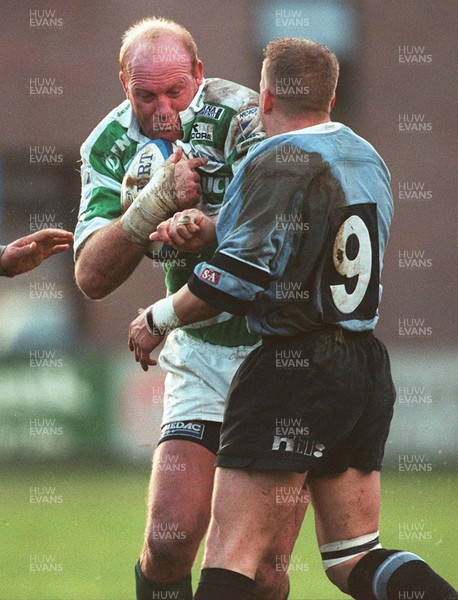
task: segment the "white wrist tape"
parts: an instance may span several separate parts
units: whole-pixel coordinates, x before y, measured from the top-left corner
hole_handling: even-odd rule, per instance
[[[150,245],[149,235],[155,231],[157,226],[175,213],[179,207],[174,185],[174,178],[175,164],[168,164],[167,162],[158,169],[149,182],[138,195],[134,201],[121,218],[121,224],[128,238],[133,242],[142,245]]]
[[[173,306],[173,294],[167,297],[162,299],[150,306],[147,310],[146,319],[148,331],[154,335],[165,335],[169,331],[182,325],[175,312]]]

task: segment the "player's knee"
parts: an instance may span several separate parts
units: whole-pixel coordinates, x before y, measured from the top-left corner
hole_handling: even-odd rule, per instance
[[[200,543],[203,537],[205,531],[205,527],[201,527],[194,521],[189,521],[185,519],[175,519],[168,517],[156,517],[150,522],[147,533],[145,544],[147,547],[148,553],[154,556],[155,562],[174,562],[189,563],[191,566]]]
[[[256,600],[284,600],[287,596],[289,588],[289,577],[288,575],[289,561],[292,543],[289,539],[287,544],[286,539],[280,540],[277,538],[276,542],[271,545],[259,564],[256,573]]]
[[[281,560],[276,560],[275,557],[261,561],[256,573],[256,577],[255,600],[283,600],[287,595],[289,587],[289,579],[287,571],[287,567],[282,564]]]
[[[348,592],[348,577],[354,564],[354,561],[346,561],[346,562],[335,566],[325,570],[325,574],[330,581],[343,592],[346,593]]]

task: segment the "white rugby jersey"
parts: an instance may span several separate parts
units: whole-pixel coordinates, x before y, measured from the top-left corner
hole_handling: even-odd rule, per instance
[[[213,214],[217,214],[221,206],[225,192],[239,164],[250,147],[265,138],[258,114],[258,94],[244,86],[218,78],[209,78],[203,81],[189,107],[180,113],[183,135],[182,142],[191,147],[191,155],[208,158],[208,163],[199,169],[203,193],[203,201]],[[142,134],[129,101],[125,101],[109,113],[93,131],[81,147],[82,196],[75,234],[75,254],[86,237],[122,215],[120,198],[122,181],[128,164],[140,146],[151,141]],[[256,338],[247,332],[244,319],[232,318],[228,322],[217,323],[203,327],[189,327],[189,333],[212,343],[235,346],[255,343]],[[166,273],[166,287],[171,292],[176,291],[186,283],[197,263],[212,256],[214,248],[195,254],[183,254],[170,261],[164,260],[162,264]],[[165,157],[171,153],[171,143],[156,140]]]

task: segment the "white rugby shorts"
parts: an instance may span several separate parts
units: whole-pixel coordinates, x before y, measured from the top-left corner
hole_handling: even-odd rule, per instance
[[[222,422],[223,418],[224,405],[232,379],[243,360],[256,346],[244,346],[230,347],[211,344],[203,341],[188,334],[182,329],[176,329],[168,335],[163,349],[159,356],[159,365],[166,373],[164,388],[164,407],[162,421],[162,426],[171,422],[186,420],[204,420]]]

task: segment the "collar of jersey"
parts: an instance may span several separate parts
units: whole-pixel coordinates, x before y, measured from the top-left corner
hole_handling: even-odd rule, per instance
[[[131,116],[130,123],[127,132],[128,137],[133,140],[140,143],[146,143],[152,141],[141,132],[139,124],[133,111],[129,100],[127,100],[130,106]]]
[[[185,125],[194,119],[195,114],[201,110],[204,104],[203,93],[204,86],[206,85],[206,79],[204,78],[189,106],[184,110],[179,113],[182,125]]]
[[[320,123],[314,126],[306,127],[299,130],[295,130],[283,133],[278,135],[311,134],[321,134],[332,133],[338,130],[344,126],[342,123],[329,121],[331,122]]]

